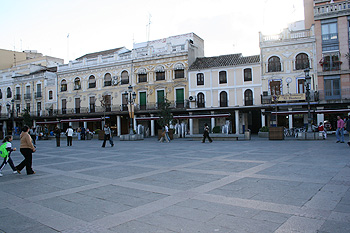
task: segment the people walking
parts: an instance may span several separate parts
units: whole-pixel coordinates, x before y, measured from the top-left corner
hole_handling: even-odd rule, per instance
[[[32,168],[32,153],[36,151],[36,149],[33,144],[30,136],[28,132],[29,132],[29,128],[28,126],[24,126],[22,129],[22,132],[20,136],[20,151],[23,156],[24,156],[24,160],[18,165],[16,167],[17,172],[20,173],[21,169],[22,170],[25,166],[26,168],[27,175],[35,174],[35,173]]]
[[[108,139],[112,148],[114,145],[112,138],[112,132],[110,128],[107,124],[105,124],[104,129],[104,140],[102,146],[103,147],[105,147],[106,142]]]
[[[34,145],[36,145],[36,128],[33,126],[32,126],[29,132],[29,134],[31,137]]]
[[[347,143],[350,147],[350,114],[346,122],[346,131],[348,132],[349,136],[349,141]]]
[[[81,127],[78,127],[76,131],[77,133],[78,140],[81,140]]]
[[[56,140],[56,146],[59,147],[60,147],[60,134],[61,132],[59,128],[57,126],[54,131]]]
[[[10,135],[9,135],[4,138],[3,143],[0,147],[0,156],[4,158],[4,159],[1,165],[0,166],[0,177],[3,176],[2,171],[8,162],[9,164],[12,169],[14,174],[18,173],[10,156],[12,151],[16,151],[16,148],[12,148],[12,143],[13,137]]]
[[[203,138],[202,143],[205,143],[205,139],[208,138],[209,141],[211,144],[212,140],[209,135],[209,127],[207,123],[205,123],[204,128]]]
[[[337,116],[337,126],[336,135],[337,141],[335,142],[340,143],[338,142],[343,143],[344,143],[344,132],[345,124],[343,120],[342,120],[340,116]]]
[[[66,133],[67,139],[67,146],[72,146],[73,132],[73,130],[71,126],[68,126],[68,127],[65,133]]]
[[[81,130],[81,140],[85,140],[86,132],[85,127],[82,127]]]
[[[160,139],[159,142],[163,142],[164,140],[165,139],[167,143],[170,143],[170,138],[168,132],[169,134],[169,129],[168,124],[165,124],[164,126],[164,130]]]

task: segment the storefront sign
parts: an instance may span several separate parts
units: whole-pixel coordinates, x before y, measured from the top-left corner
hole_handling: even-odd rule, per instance
[[[306,99],[305,94],[306,93],[302,93],[300,94],[287,94],[278,96],[278,101],[297,101],[304,100]]]

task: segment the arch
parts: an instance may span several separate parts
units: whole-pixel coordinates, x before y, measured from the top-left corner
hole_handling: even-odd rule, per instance
[[[220,107],[228,107],[228,96],[226,91],[222,91],[221,93],[220,91]]]
[[[74,90],[80,90],[81,88],[81,81],[79,77],[76,77],[74,80]]]
[[[0,88],[0,99],[2,99],[2,90]]]
[[[200,108],[205,108],[205,95],[201,92],[197,94],[197,107]]]
[[[64,79],[62,80],[60,86],[61,84],[61,92],[66,91],[67,91],[67,81]]]
[[[147,73],[146,68],[139,68],[137,75],[138,73],[138,81],[139,83],[146,82],[147,82]]]
[[[7,98],[12,98],[12,92],[10,87],[8,87],[7,90]]]
[[[96,80],[94,75],[90,75],[88,82],[88,88],[95,88],[96,86]]]
[[[106,73],[104,76],[104,86],[111,86],[112,84],[112,77],[110,73]]]
[[[271,56],[268,60],[268,72],[280,72],[281,70],[281,59],[277,56]]]
[[[121,84],[129,84],[129,76],[128,71],[125,70],[121,72]]]
[[[162,65],[158,66],[157,66],[155,70],[156,74],[156,81],[166,80],[165,79],[165,71],[164,66],[160,66]]]
[[[182,63],[178,63],[174,66],[175,74],[175,79],[184,78],[185,76],[184,68],[185,70],[185,68],[183,64]]]
[[[307,68],[310,68],[309,56],[305,53],[299,53],[295,58],[295,69],[298,70],[303,70]]]
[[[225,71],[220,71],[219,74],[219,84],[223,84],[227,83],[227,72]]]
[[[244,79],[245,83],[247,81],[252,81],[252,68],[246,68],[243,70],[244,75]]]
[[[197,85],[204,85],[204,74],[202,73],[197,73]]]
[[[253,105],[253,93],[251,89],[247,89],[246,91],[245,89],[244,96],[245,106],[249,106]]]

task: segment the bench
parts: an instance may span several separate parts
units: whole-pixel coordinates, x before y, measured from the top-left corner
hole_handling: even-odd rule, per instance
[[[246,140],[244,134],[210,134],[210,138],[211,137],[213,141],[223,141],[238,140]],[[202,140],[203,136],[202,134],[195,134],[186,136],[187,138],[191,138],[193,140]]]

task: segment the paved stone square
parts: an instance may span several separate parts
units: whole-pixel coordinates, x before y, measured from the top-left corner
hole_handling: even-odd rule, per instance
[[[66,233],[89,232],[135,232],[139,233],[174,232],[318,232],[350,232],[350,147],[346,144],[335,143],[335,137],[331,135],[327,141],[300,141],[294,140],[272,141],[255,137],[250,141],[216,141],[204,144],[186,139],[177,139],[169,143],[158,143],[155,138],[148,138],[142,141],[120,141],[116,138],[114,147],[101,148],[102,142],[97,140],[83,141],[73,141],[73,147],[65,147],[65,140],[58,149],[54,140],[37,142],[37,151],[33,155],[33,168],[37,174],[29,176],[23,174],[12,174],[10,167],[6,166],[0,179],[0,232],[13,233],[41,233],[62,232]],[[22,156],[18,150],[11,155],[16,165],[22,160]],[[19,141],[14,141],[14,146],[19,148]]]

